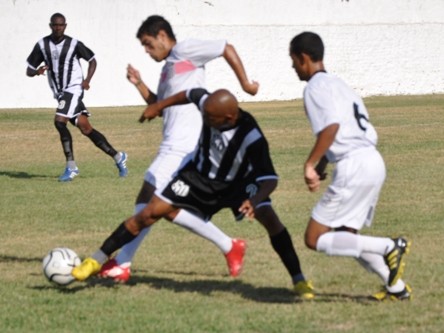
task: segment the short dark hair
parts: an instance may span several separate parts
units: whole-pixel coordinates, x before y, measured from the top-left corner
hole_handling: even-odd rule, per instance
[[[136,36],[139,39],[145,34],[149,36],[156,37],[161,30],[165,31],[168,37],[173,40],[176,41],[175,35],[169,22],[161,16],[157,15],[152,15],[147,18],[142,24],[139,29]]]
[[[55,13],[51,16],[50,20],[51,24],[56,18],[62,18],[65,22],[66,20],[66,19],[64,15],[60,13]]]
[[[324,46],[322,40],[318,34],[311,32],[302,32],[293,38],[290,44],[290,53],[299,56],[303,53],[308,55],[312,61],[322,61],[324,54]]]

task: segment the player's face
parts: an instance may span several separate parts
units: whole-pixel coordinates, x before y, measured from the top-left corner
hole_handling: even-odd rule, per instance
[[[51,23],[50,22],[50,27],[52,31],[52,34],[51,34],[54,40],[59,40],[63,38],[65,29],[66,29],[66,23],[64,19],[60,17],[55,17]]]
[[[141,43],[145,50],[150,56],[154,61],[160,62],[164,60],[168,55],[170,51],[163,34],[161,30],[158,35],[155,37],[144,34],[140,39]]]
[[[203,120],[206,125],[219,130],[223,130],[223,129],[231,126],[231,125],[228,121],[225,116],[221,115],[213,114],[210,113],[205,110],[204,114],[203,115]]]
[[[229,113],[222,112],[210,103],[205,103],[204,108],[203,116],[203,120],[206,125],[221,131],[231,128],[235,125],[238,117],[238,112],[234,115],[230,115]]]
[[[290,56],[292,60],[292,66],[295,70],[300,80],[305,81],[308,79],[308,76],[305,70],[305,67],[303,63],[303,57],[299,57],[292,53],[290,53]]]

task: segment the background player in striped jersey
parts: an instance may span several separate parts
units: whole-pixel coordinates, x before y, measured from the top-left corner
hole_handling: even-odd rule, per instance
[[[119,171],[119,177],[124,177],[129,173],[126,165],[127,157],[126,152],[118,152],[112,147],[103,134],[93,128],[88,119],[90,115],[82,101],[84,90],[88,90],[97,65],[94,53],[81,42],[64,34],[67,24],[64,16],[58,12],[51,16],[49,25],[52,31],[51,35],[44,37],[38,41],[27,59],[28,66],[26,72],[27,76],[32,77],[42,75],[47,72],[49,85],[59,103],[55,116],[55,126],[59,133],[66,160],[66,167],[64,172],[59,178],[60,182],[70,181],[80,173],[74,158],[73,145],[71,134],[67,126],[68,120],[80,129],[81,133],[86,136],[100,149],[113,158]],[[84,79],[79,59],[85,59],[88,63],[87,75]],[[46,65],[40,66],[43,61]]]
[[[366,236],[357,233],[364,227],[371,225],[377,201],[386,176],[385,164],[376,147],[377,141],[377,133],[369,120],[369,116],[363,101],[355,92],[336,76],[326,73],[323,62],[324,46],[320,36],[311,32],[303,32],[293,38],[290,44],[290,56],[295,70],[300,79],[307,82],[304,92],[304,107],[313,132],[316,136],[316,141],[304,165],[304,177],[310,191],[317,191],[320,187],[320,178],[324,173],[325,160],[335,164],[332,182],[313,210],[305,235],[305,243],[311,249],[331,255],[356,257],[368,270],[377,273],[384,283],[384,289],[373,296],[378,300],[391,299],[410,299],[412,289],[400,279],[403,272],[403,256],[408,250],[409,242],[402,238],[395,239]],[[319,161],[324,167],[316,168]]]
[[[184,90],[192,88],[205,86],[205,64],[218,57],[223,57],[234,71],[244,91],[255,96],[259,87],[258,82],[249,82],[241,60],[233,46],[229,44],[224,40],[204,40],[188,39],[181,41],[177,41],[171,25],[162,16],[154,15],[147,18],[140,27],[137,33],[137,37],[150,57],[157,62],[164,62],[156,94],[142,81],[140,73],[130,64],[127,70],[127,76],[130,82],[135,85],[145,101],[150,104]],[[140,212],[150,200],[156,188],[163,188],[171,179],[175,171],[189,159],[197,143],[201,128],[202,121],[200,113],[193,104],[168,107],[163,112],[163,138],[156,157],[145,173],[143,185],[136,200],[135,213]],[[225,254],[231,275],[235,277],[239,274],[245,249],[245,243],[241,240],[232,239],[226,235],[210,221],[206,223],[194,222],[194,216],[183,210],[172,222],[186,228],[211,241]],[[100,276],[108,277],[120,282],[126,282],[130,277],[130,269],[132,259],[141,242],[150,229],[146,227],[133,242],[124,246],[117,256],[103,266]]]
[[[305,299],[314,298],[313,286],[305,278],[301,270],[299,260],[288,232],[273,209],[269,196],[275,190],[278,181],[269,152],[268,143],[255,119],[248,113],[240,109],[236,98],[226,90],[219,90],[211,94],[201,88],[195,88],[169,97],[149,106],[141,117],[140,122],[159,116],[166,107],[192,102],[201,109],[204,122],[199,141],[192,160],[180,169],[174,178],[163,188],[158,188],[148,205],[139,213],[127,219],[114,232],[92,256],[84,260],[82,264],[73,270],[73,276],[81,281],[98,272],[101,266],[114,251],[137,236],[144,229],[163,217],[173,218],[185,210],[192,212],[196,219],[204,223],[222,208],[231,208],[236,218],[240,220],[244,216],[257,219],[268,232],[272,246],[281,259],[291,277],[297,295]]]

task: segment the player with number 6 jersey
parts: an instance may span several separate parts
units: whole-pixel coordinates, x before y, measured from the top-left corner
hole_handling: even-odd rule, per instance
[[[311,32],[303,32],[293,38],[290,44],[290,56],[295,70],[301,81],[308,81],[304,91],[304,107],[316,139],[315,143],[304,165],[304,175],[306,184],[312,193],[318,190],[325,171],[326,161],[336,164],[331,183],[314,208],[305,233],[305,243],[309,248],[331,255],[355,257],[367,269],[378,274],[384,284],[383,290],[372,297],[377,300],[396,299],[411,299],[411,288],[401,280],[404,267],[404,254],[408,252],[410,242],[400,237],[393,239],[360,235],[359,231],[365,226],[371,226],[377,201],[386,176],[385,164],[381,155],[376,148],[377,136],[375,129],[369,121],[369,115],[361,98],[339,78],[326,72],[323,62],[324,46],[320,36]]]

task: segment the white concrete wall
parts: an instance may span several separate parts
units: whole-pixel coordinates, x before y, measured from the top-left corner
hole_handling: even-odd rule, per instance
[[[243,60],[250,78],[257,80],[261,83],[260,93],[253,98],[242,92],[233,74],[223,59],[218,59],[207,65],[207,82],[210,89],[224,87],[233,90],[241,101],[287,100],[301,98],[304,83],[299,82],[291,66],[288,54],[288,44],[292,37],[305,30],[315,31],[321,35],[326,46],[325,63],[328,71],[338,74],[363,95],[427,94],[444,92],[444,0],[208,0],[0,0],[0,40],[3,46],[0,52],[0,108],[38,107],[55,107],[55,102],[44,77],[27,78],[25,74],[27,56],[38,39],[50,33],[48,25],[50,16],[55,12],[61,12],[66,16],[68,24],[66,34],[80,39],[97,54],[98,68],[84,99],[87,106],[138,105],[143,103],[135,88],[125,79],[126,66],[129,62],[141,70],[144,79],[152,89],[156,88],[161,65],[150,59],[134,36],[144,18],[154,14],[164,15],[171,23],[179,40],[190,37],[206,39],[226,39],[235,46]]]

